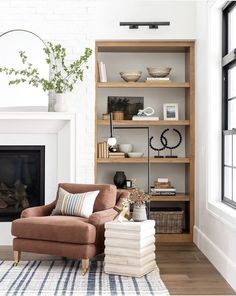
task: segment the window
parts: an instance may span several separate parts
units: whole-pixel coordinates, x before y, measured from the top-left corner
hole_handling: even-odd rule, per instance
[[[235,208],[236,208],[236,1],[229,1],[223,10],[223,51],[222,69],[223,85],[223,92],[222,113],[223,145],[222,149],[223,153],[222,158],[222,198],[223,202]]]

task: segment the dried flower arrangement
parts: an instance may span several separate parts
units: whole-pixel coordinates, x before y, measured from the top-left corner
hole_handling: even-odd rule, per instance
[[[129,199],[128,199],[130,204],[135,204],[139,207],[141,207],[141,205],[147,203],[145,202],[150,202],[150,195],[147,194],[143,191],[137,188],[134,188],[130,193]]]

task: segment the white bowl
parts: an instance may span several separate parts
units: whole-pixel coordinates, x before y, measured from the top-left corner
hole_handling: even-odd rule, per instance
[[[150,76],[155,77],[166,77],[168,74],[169,76],[169,74],[171,70],[171,68],[165,67],[148,67],[147,69],[149,73]]]
[[[142,72],[140,71],[123,71],[125,72],[120,72],[121,77],[127,82],[135,82],[139,80],[141,76]]]
[[[128,156],[131,158],[138,158],[143,156],[143,153],[141,152],[132,152],[128,153]]]
[[[131,152],[133,147],[132,144],[119,144],[119,150],[124,153],[128,153]]]

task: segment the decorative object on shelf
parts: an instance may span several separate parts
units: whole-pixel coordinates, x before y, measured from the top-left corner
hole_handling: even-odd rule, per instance
[[[99,62],[98,64],[99,72],[100,82],[107,82],[107,76],[106,67],[104,63],[103,62]]]
[[[119,144],[119,151],[125,153],[126,153],[126,154],[131,152],[133,148],[133,145],[131,144]]]
[[[125,153],[117,151],[112,150],[114,151],[110,152],[109,153],[109,158],[112,158],[110,159],[115,158],[125,158]]]
[[[157,148],[153,146],[152,141],[154,138],[153,136],[152,136],[149,141],[149,145],[153,150],[158,152],[158,155],[155,155],[154,158],[162,158],[165,156],[161,156],[160,153],[162,151],[167,147],[163,146],[161,148]],[[164,142],[165,140],[167,145],[167,141],[164,137]]]
[[[101,143],[98,143],[97,150],[97,157],[100,158],[108,158],[109,156],[108,143],[105,141]]]
[[[142,72],[140,71],[123,71],[125,72],[120,72],[121,78],[127,82],[137,82],[140,78],[142,74]]]
[[[132,120],[159,120],[159,117],[155,117],[151,116],[155,113],[155,110],[151,107],[147,107],[144,109],[140,109],[137,114],[132,117]]]
[[[49,79],[40,76],[38,69],[29,62],[28,57],[24,51],[20,51],[19,54],[22,64],[24,67],[23,69],[17,70],[13,68],[4,67],[0,68],[0,72],[4,73],[7,75],[14,75],[15,79],[9,81],[9,85],[17,85],[21,83],[27,83],[35,87],[41,86],[44,91],[49,91],[49,111],[52,111],[51,96],[53,96],[53,101],[59,99],[57,109],[61,111],[66,111],[62,104],[62,98],[61,94],[64,94],[73,90],[75,84],[79,81],[83,80],[84,67],[88,68],[87,64],[88,60],[92,53],[92,51],[90,48],[86,48],[84,54],[80,56],[77,60],[68,65],[65,64],[66,54],[66,49],[60,44],[55,44],[55,45],[50,42],[49,41],[44,49],[46,56],[46,62],[50,67],[50,75]],[[60,94],[58,98],[56,94]]]
[[[130,204],[134,204],[133,211],[133,220],[137,222],[139,222],[147,220],[146,206],[146,202],[150,202],[150,196],[143,191],[137,188],[133,188],[135,189],[131,190],[130,195],[128,201],[129,199]]]
[[[163,196],[171,196],[176,195],[176,188],[174,188],[171,184],[171,182],[167,179],[169,178],[158,178],[157,181],[154,182],[154,187],[151,187],[151,193],[152,195]]]
[[[141,152],[130,152],[129,154],[128,152],[128,157],[133,158],[139,158],[143,156],[143,153]]]
[[[154,151],[158,151],[158,155],[153,157],[158,158],[162,158],[164,157],[160,155],[160,152],[167,148],[168,149],[170,150],[170,155],[165,157],[171,158],[175,158],[179,157],[177,156],[172,155],[172,150],[177,148],[178,147],[179,147],[182,142],[182,136],[180,132],[177,129],[173,128],[173,131],[176,132],[179,137],[179,139],[176,145],[172,146],[170,146],[168,145],[168,141],[166,137],[165,138],[165,133],[169,131],[171,129],[167,128],[162,132],[160,137],[160,141],[162,145],[162,147],[161,148],[157,148],[153,146],[152,141],[154,139],[153,135],[149,140],[149,145]]]
[[[144,97],[140,97],[120,96],[108,96],[108,99],[107,104],[108,102],[107,108],[108,110],[107,111],[108,113],[116,111],[120,111],[124,112],[124,120],[131,120],[133,115],[136,115],[140,109],[144,109]]]
[[[132,180],[126,180],[126,185],[124,186],[128,189],[132,188],[133,187],[132,184]]]
[[[113,116],[111,111],[109,116],[110,122],[110,136],[107,141],[108,144],[108,148],[110,152],[116,152],[117,150],[114,146],[116,145],[117,141],[118,140],[114,137],[113,136],[113,129],[112,118]]]
[[[147,67],[148,72],[151,77],[156,78],[163,78],[170,74],[171,68],[167,67],[155,67],[157,68],[151,67]]]
[[[117,204],[115,205],[114,210],[115,210],[119,213],[118,214],[115,219],[116,220],[120,222],[126,221],[130,221],[131,219],[130,209],[130,205],[128,199],[126,198],[120,198]]]
[[[108,113],[104,113],[103,115],[102,113],[102,120],[109,120],[109,114]]]
[[[169,104],[164,104],[163,107],[163,116],[164,120],[178,120],[178,104],[177,104],[167,103]]]
[[[124,172],[125,171],[117,171],[115,174],[113,179],[114,183],[117,187],[118,188],[124,188],[126,183],[126,176]]]
[[[151,29],[158,29],[159,26],[169,26],[170,24],[169,20],[164,22],[120,22],[120,26],[129,26],[129,29],[138,29],[140,25],[141,26],[148,26],[150,30]]]
[[[171,129],[168,128],[166,129],[162,132],[160,139],[161,140],[161,144],[166,148],[170,150],[170,155],[165,157],[172,158],[177,158],[178,156],[172,154],[172,150],[177,148],[178,147],[179,147],[182,142],[182,136],[181,134],[177,129],[173,128],[173,131],[178,134],[179,140],[178,139],[177,144],[173,146],[169,146],[168,143],[168,141],[165,136],[166,132],[167,132]]]
[[[113,111],[113,119],[116,120],[124,120],[124,112],[122,111]]]

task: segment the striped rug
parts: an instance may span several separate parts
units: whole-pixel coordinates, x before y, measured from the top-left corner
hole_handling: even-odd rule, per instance
[[[108,275],[103,272],[103,261],[92,261],[88,273],[82,277],[81,262],[72,260],[64,261],[57,260],[53,261],[21,261],[16,268],[12,261],[0,261],[0,295],[27,295],[32,296],[36,295],[40,296],[59,295],[93,296],[94,295],[109,296],[122,295],[126,296],[141,295],[170,295],[160,277],[158,269],[141,278],[128,277],[115,275]]]

